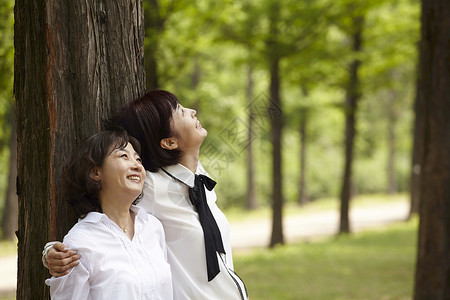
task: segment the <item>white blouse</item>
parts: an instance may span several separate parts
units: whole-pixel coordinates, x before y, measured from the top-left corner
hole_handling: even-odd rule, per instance
[[[195,207],[191,204],[188,193],[188,186],[194,186],[195,175],[182,164],[163,167],[167,172],[188,185],[183,184],[172,178],[162,170],[155,173],[147,172],[142,198],[138,205],[159,219],[163,224],[168,250],[168,261],[171,267],[174,291],[173,298],[179,300],[192,299],[199,300],[203,299],[214,300],[248,299],[247,292],[243,282],[234,272],[230,239],[229,224],[225,216],[216,205],[216,193],[205,189],[208,204],[221,232],[223,242],[226,255],[217,254],[219,262],[220,272],[212,281],[208,282],[203,231]],[[207,174],[199,162],[196,174]]]
[[[80,263],[71,270],[69,274],[58,278],[53,277],[46,280],[46,284],[50,286],[50,292],[52,299],[166,299],[172,299],[172,283],[170,267],[167,261],[167,253],[163,229],[160,222],[156,218],[135,206],[130,207],[136,213],[135,222],[135,234],[131,241],[120,228],[104,214],[93,212],[89,213],[86,217],[78,221],[65,237],[63,243],[68,247],[77,251],[81,256]]]

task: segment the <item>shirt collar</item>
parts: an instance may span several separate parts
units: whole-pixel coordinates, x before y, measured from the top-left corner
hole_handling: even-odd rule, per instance
[[[190,187],[193,187],[194,185],[195,178],[195,174],[190,170],[186,167],[180,164],[175,164],[177,165],[172,165],[164,167],[163,169]],[[200,173],[200,162],[198,162],[197,167],[196,174]]]
[[[104,219],[109,219],[104,213],[94,212],[89,212],[83,219],[79,219],[80,224],[81,223],[95,223],[99,222]],[[131,205],[130,209],[136,214],[136,216],[146,221],[148,220],[148,217],[146,211],[141,208],[134,205]]]

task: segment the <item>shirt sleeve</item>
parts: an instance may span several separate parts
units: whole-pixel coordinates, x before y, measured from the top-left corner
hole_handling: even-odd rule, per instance
[[[143,190],[143,196],[140,200],[137,205],[138,206],[142,208],[148,213],[153,215],[157,217],[154,210],[153,204],[153,200],[155,197],[154,181],[154,177],[152,173],[148,171],[147,170]]]
[[[90,289],[89,280],[89,273],[81,262],[71,270],[69,274],[57,278],[53,277],[44,281],[50,287],[50,291],[51,299],[59,300],[68,299],[89,299],[89,293]]]

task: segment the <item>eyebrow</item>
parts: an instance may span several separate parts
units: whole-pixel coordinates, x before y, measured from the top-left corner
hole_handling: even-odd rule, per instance
[[[123,151],[129,154],[132,154],[125,148],[118,148],[113,151],[114,152]],[[134,150],[134,155],[140,157],[139,153],[135,151]]]

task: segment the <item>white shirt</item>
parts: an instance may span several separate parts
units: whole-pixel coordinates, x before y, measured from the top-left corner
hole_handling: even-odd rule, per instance
[[[191,204],[188,193],[188,186],[177,181],[166,174],[162,169],[155,173],[147,172],[142,198],[138,205],[158,218],[163,225],[168,249],[168,259],[172,272],[174,292],[174,299],[181,300],[189,299],[196,300],[218,300],[249,299],[243,282],[234,272],[230,239],[229,224],[225,216],[216,205],[216,192],[205,189],[208,204],[220,230],[226,255],[218,255],[220,272],[212,281],[208,282],[203,231],[195,207]],[[164,167],[165,170],[188,185],[193,187],[195,176],[191,171],[179,163],[178,165]],[[198,163],[197,174],[207,175],[200,163]]]
[[[77,251],[81,256],[79,264],[72,269],[69,274],[58,278],[53,277],[46,280],[46,284],[50,286],[50,292],[52,299],[147,299],[172,299],[172,284],[170,268],[166,258],[167,253],[163,229],[160,222],[156,218],[135,206],[130,207],[136,213],[135,222],[135,234],[131,241],[120,228],[104,214],[93,212],[89,213],[86,217],[78,221],[64,238],[63,243],[68,247]]]

